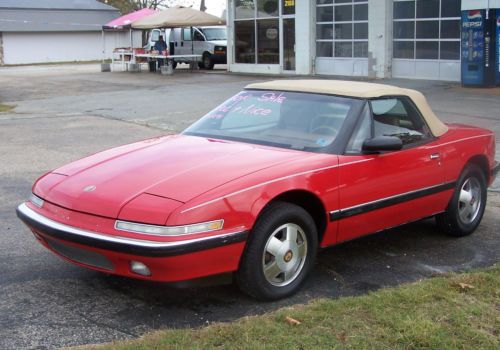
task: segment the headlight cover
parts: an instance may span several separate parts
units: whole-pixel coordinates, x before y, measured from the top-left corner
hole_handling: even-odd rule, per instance
[[[223,227],[224,220],[221,219],[202,223],[178,226],[160,226],[117,220],[115,223],[115,229],[118,230],[143,234],[161,236],[176,236],[221,230]]]
[[[29,198],[29,201],[35,205],[40,208],[43,206],[44,202],[44,200],[32,193]]]

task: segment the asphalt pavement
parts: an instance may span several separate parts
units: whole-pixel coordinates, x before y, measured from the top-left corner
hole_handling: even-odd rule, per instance
[[[0,68],[0,103],[17,105],[13,111],[0,114],[0,274],[0,349],[46,349],[135,338],[147,332],[162,328],[198,327],[214,322],[229,321],[245,316],[259,314],[288,305],[307,302],[313,298],[358,295],[380,288],[418,280],[443,273],[491,265],[500,261],[500,193],[490,190],[488,204],[482,224],[473,235],[459,239],[450,238],[440,233],[431,219],[387,231],[322,251],[313,274],[304,287],[296,296],[279,302],[259,303],[245,296],[233,285],[227,285],[177,289],[167,285],[127,279],[103,274],[78,267],[63,261],[38,244],[28,230],[15,216],[15,207],[28,197],[34,180],[43,173],[68,162],[107,148],[163,134],[177,132],[251,82],[272,79],[268,77],[231,75],[220,72],[180,72],[171,77],[148,73],[100,73],[95,65],[62,65]],[[500,89],[465,89],[454,83],[402,80],[382,81],[421,90],[426,95],[437,114],[446,122],[456,121],[491,128],[500,141]],[[493,190],[500,188],[498,180]]]

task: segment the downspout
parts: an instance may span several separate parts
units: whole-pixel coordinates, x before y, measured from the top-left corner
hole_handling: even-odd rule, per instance
[[[103,27],[101,33],[102,49],[102,63],[105,63],[105,38],[104,29]]]
[[[4,33],[0,32],[0,65],[4,65],[4,59],[3,42],[3,34]]]

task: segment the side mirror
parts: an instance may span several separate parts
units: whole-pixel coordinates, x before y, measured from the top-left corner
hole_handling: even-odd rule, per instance
[[[363,143],[362,150],[365,152],[369,153],[387,151],[394,151],[401,150],[403,145],[401,139],[397,137],[393,136],[379,136],[374,138],[365,140]]]

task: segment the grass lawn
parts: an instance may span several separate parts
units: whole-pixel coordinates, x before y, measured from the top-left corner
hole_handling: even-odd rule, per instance
[[[315,300],[306,305],[294,306],[261,316],[247,317],[231,323],[212,325],[198,329],[165,330],[149,334],[137,340],[87,347],[83,349],[283,349],[482,349],[500,349],[500,264],[491,268],[460,274],[454,274],[372,292],[365,296]]]
[[[0,103],[0,113],[2,112],[6,112],[12,110],[12,109],[16,107],[15,106],[9,105],[7,105]]]

